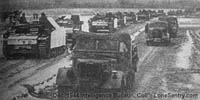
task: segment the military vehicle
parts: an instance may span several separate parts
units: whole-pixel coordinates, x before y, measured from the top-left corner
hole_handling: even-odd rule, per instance
[[[76,37],[78,42],[77,43],[73,52],[72,58],[73,64],[71,68],[60,68],[58,71],[56,82],[58,86],[58,94],[61,94],[68,89],[82,90],[87,91],[103,90],[124,89],[133,89],[134,85],[135,75],[136,70],[137,72],[137,61],[138,63],[137,47],[133,40],[132,42],[129,34],[106,35],[88,34],[82,34]]]
[[[6,58],[9,58],[16,57],[16,55],[36,55],[41,58],[45,58],[54,57],[60,54],[64,53],[64,52],[66,48],[66,35],[64,29],[58,26],[58,25],[54,20],[53,18],[49,17],[47,17],[45,21],[45,24],[37,23],[39,24],[29,24],[31,23],[23,24],[19,24],[11,27],[11,29],[3,35],[4,39],[3,48],[3,52]]]
[[[154,18],[159,16],[158,15],[156,11],[154,10],[148,10],[148,11],[150,14],[150,18]]]
[[[150,20],[150,13],[148,11],[144,10],[139,10],[141,11],[137,12],[137,21],[140,22],[144,22]]]
[[[102,15],[98,14],[94,16],[94,17],[90,19],[88,23],[89,23],[89,31],[92,32],[106,32],[111,33],[109,32],[114,32],[118,26],[117,23],[117,18],[113,17],[115,16],[111,14],[113,13],[109,13],[105,15]]]
[[[137,71],[137,64],[139,60],[137,50],[137,46],[134,40],[132,40],[130,35],[125,33],[106,34],[88,33],[78,34],[76,38],[77,42],[74,49],[71,57],[72,61],[72,67],[67,67],[59,68],[57,73],[56,80],[56,84],[50,89],[42,89],[37,93],[32,85],[24,85],[28,90],[29,94],[35,97],[40,98],[51,98],[47,96],[53,93],[49,91],[54,91],[55,98],[65,98],[70,92],[75,93],[73,92],[84,93],[100,93],[127,92],[129,93],[134,90],[135,82],[135,74]]]
[[[117,19],[117,27],[124,27],[127,21],[126,17],[128,17],[126,15],[121,12],[117,12],[114,14]]]
[[[157,42],[160,43],[162,43],[168,45],[171,41],[169,32],[168,27],[168,23],[165,21],[152,21],[154,22],[147,23],[145,27],[146,39],[147,46],[148,45],[152,45]]]
[[[132,24],[136,22],[136,14],[133,12],[127,13],[129,12],[125,12],[126,18],[126,23],[129,24],[127,25]]]
[[[158,19],[162,21],[167,21],[168,23],[168,29],[169,27],[168,32],[170,33],[170,37],[175,38],[177,37],[178,27],[179,29],[178,22],[178,21],[176,17],[159,17]]]
[[[164,10],[158,10],[157,13],[158,16],[166,16],[166,12],[165,14]]]
[[[79,15],[71,15],[71,18],[70,18],[67,16],[61,16],[57,19],[56,20],[56,21],[58,24],[59,25],[62,27],[64,27],[66,34],[66,41],[67,47],[71,48],[72,49],[74,44],[75,38],[75,36],[74,35],[81,31],[82,31],[82,27],[83,21],[80,21],[80,19]]]

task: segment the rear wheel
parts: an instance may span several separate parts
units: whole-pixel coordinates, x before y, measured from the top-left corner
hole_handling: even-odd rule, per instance
[[[68,94],[71,90],[72,92],[72,87],[68,86],[58,86],[58,98],[69,98],[66,96],[70,95]]]
[[[133,90],[134,89],[135,79],[135,73],[133,72],[129,72],[126,77],[126,89],[129,90]]]
[[[150,41],[146,41],[147,46],[151,46],[152,44],[152,42]]]
[[[6,42],[4,40],[3,45],[3,53],[4,55],[8,60],[11,56]]]

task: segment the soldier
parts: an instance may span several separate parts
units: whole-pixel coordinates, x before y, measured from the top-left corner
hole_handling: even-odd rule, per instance
[[[25,15],[25,14],[24,12],[20,18],[19,22],[22,24],[26,24],[27,22]]]
[[[38,14],[37,13],[33,13],[33,17],[34,19],[38,19]]]

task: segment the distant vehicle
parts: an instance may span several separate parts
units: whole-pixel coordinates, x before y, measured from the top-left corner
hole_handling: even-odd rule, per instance
[[[126,20],[126,24],[132,24],[136,22],[136,14],[133,12],[127,13],[129,12],[125,12]]]
[[[144,10],[141,11],[141,9],[137,14],[137,21],[140,22],[144,22],[150,20],[150,13],[148,11]]]
[[[164,10],[158,10],[157,13],[158,16],[166,16],[166,12],[165,14]]]
[[[80,19],[79,15],[71,15],[71,18],[67,18],[67,16],[62,16],[57,19],[56,20],[56,21],[62,28],[63,26],[66,32],[66,44],[74,45],[73,44],[73,43],[75,40],[74,35],[79,32],[82,31],[82,27],[83,21],[80,21]],[[72,47],[70,45],[71,50],[72,49],[73,45]]]
[[[105,15],[100,15],[98,14],[94,16],[94,17],[90,19],[88,23],[89,23],[89,31],[92,32],[106,32],[110,33],[115,31],[118,25],[117,24],[117,18],[113,17],[115,16],[110,13]]]
[[[74,27],[74,31],[78,31],[82,30],[82,27],[83,21],[80,21],[80,16],[78,15],[71,15],[71,19],[73,22],[75,26]]]
[[[137,71],[137,65],[139,58],[138,59],[137,47],[136,43],[131,38],[129,34],[123,33],[109,34],[105,35],[93,33],[85,33],[83,34],[78,34],[76,38],[77,38],[77,43],[73,52],[72,57],[72,67],[67,67],[59,68],[57,74],[56,80],[56,84],[46,89],[41,89],[38,93],[34,91],[34,87],[29,85],[23,86],[28,89],[29,94],[37,98],[48,98],[49,95],[51,95],[52,91],[55,91],[55,96],[59,99],[65,98],[67,94],[71,92],[76,93],[76,92],[81,93],[110,93],[116,92],[120,93],[129,92],[133,91],[135,86],[135,74]]]
[[[128,34],[116,34],[118,33],[111,35],[99,35],[94,33],[92,34],[81,34],[75,38],[77,38],[77,43],[73,52],[72,59],[73,63],[72,68],[60,68],[58,71],[57,76],[56,83],[58,86],[58,95],[61,96],[64,90],[69,91],[73,89],[75,89],[71,91],[81,90],[85,92],[86,91],[100,91],[102,92],[106,90],[130,90],[134,88],[135,73],[137,69],[138,56],[137,55],[137,48],[136,44],[132,41],[130,35]]]
[[[175,38],[177,37],[178,27],[179,29],[178,22],[178,21],[176,17],[159,17],[159,20],[163,21],[167,21],[168,23],[168,29],[169,27],[168,32],[170,33],[170,37]]]
[[[154,18],[159,16],[158,15],[156,11],[154,10],[148,10],[148,11],[150,14],[150,18]]]
[[[64,52],[66,48],[66,36],[65,31],[63,28],[59,27],[57,23],[55,22],[53,18],[49,17],[47,17],[45,21],[46,22],[44,25],[37,23],[39,24],[21,24],[11,27],[11,31],[10,29],[6,34],[3,35],[4,37],[3,52],[6,58],[15,57],[15,55],[36,55],[40,58],[47,58],[54,57],[63,53],[65,53]]]
[[[168,31],[168,23],[165,21],[156,21],[148,23],[147,23],[145,27],[146,39],[147,46],[148,45],[153,45],[155,42],[167,44],[167,45],[171,42],[170,37],[170,35]]]

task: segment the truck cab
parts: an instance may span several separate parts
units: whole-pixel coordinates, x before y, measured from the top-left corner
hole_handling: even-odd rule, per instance
[[[175,38],[177,37],[178,27],[179,29],[178,21],[176,17],[159,17],[158,19],[161,21],[167,21],[168,23],[169,29],[170,37]]]
[[[86,91],[94,91],[96,90],[101,92],[107,90],[126,90],[133,89],[134,85],[135,75],[137,67],[138,58],[137,53],[137,47],[135,43],[133,43],[133,42],[128,34],[122,34],[117,36],[107,35],[97,35],[94,33],[90,34],[82,34],[78,36],[77,37],[77,42],[74,49],[72,57],[72,67],[70,68],[60,68],[58,72],[58,76],[56,81],[58,86],[59,87],[58,92],[63,90],[65,88],[66,89],[72,88],[76,90],[78,89]],[[69,75],[67,76],[63,76],[62,78],[62,75]],[[62,73],[68,73],[66,74],[60,74]]]

